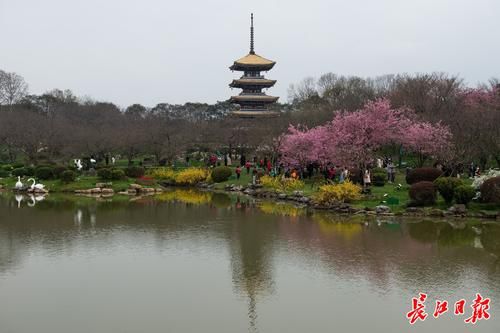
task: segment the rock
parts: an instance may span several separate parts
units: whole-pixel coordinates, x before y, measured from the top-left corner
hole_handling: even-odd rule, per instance
[[[110,188],[102,188],[101,191],[102,194],[105,195],[110,195],[114,194],[114,190]]]
[[[153,188],[142,188],[138,191],[141,193],[149,194],[150,193],[154,193],[155,191],[155,189]]]
[[[95,187],[97,188],[90,189],[90,192],[93,194],[100,194],[102,192],[101,188]]]
[[[298,201],[302,203],[309,203],[310,199],[311,198],[305,197],[300,197]]]
[[[454,205],[448,209],[448,212],[454,215],[465,215],[467,211],[466,206],[463,204],[456,204]]]
[[[439,209],[431,209],[428,213],[427,215],[434,217],[443,217],[445,215],[443,211]]]
[[[162,193],[163,191],[163,189],[161,188],[156,188],[155,191],[157,193]]]
[[[421,208],[415,207],[407,207],[406,210],[406,212],[411,213],[419,213],[423,210]]]
[[[242,192],[245,194],[250,195],[256,194],[255,193],[255,191],[249,188],[248,188]]]
[[[128,191],[121,191],[119,192],[118,193],[118,194],[123,195],[128,195],[129,194]]]
[[[96,187],[101,188],[111,188],[113,183],[111,182],[103,182],[101,183],[96,183]]]
[[[287,199],[287,195],[284,193],[280,193],[279,195],[278,193],[278,198],[282,200],[286,200]]]
[[[378,205],[377,207],[376,205],[375,211],[377,214],[390,213],[391,211],[390,207],[383,205]]]
[[[137,190],[135,189],[130,188],[127,190],[127,194],[130,195],[135,195],[137,194]]]
[[[129,187],[129,189],[139,190],[143,188],[141,185],[137,184],[130,184]]]
[[[293,191],[293,195],[297,197],[302,197],[303,195],[303,191],[301,191],[295,190],[297,191]]]

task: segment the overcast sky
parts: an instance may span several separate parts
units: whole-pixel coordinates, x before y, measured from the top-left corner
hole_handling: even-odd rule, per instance
[[[288,86],[308,76],[318,76],[328,71],[346,75],[373,76],[386,74],[442,71],[463,76],[471,86],[500,75],[500,1],[492,0],[215,0],[0,0],[0,69],[20,73],[29,84],[31,93],[41,93],[54,88],[71,89],[75,94],[126,106],[137,102],[151,107],[160,102],[183,103],[188,101],[212,103],[226,99],[238,90],[231,91],[227,84],[239,74],[228,69],[233,61],[249,52],[249,16],[252,11],[255,16],[256,52],[278,63],[266,76],[278,80],[277,85],[267,92],[286,101]]]

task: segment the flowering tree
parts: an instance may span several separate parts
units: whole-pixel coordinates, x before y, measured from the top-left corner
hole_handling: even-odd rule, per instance
[[[401,136],[402,142],[404,147],[416,153],[418,158],[418,166],[422,167],[425,161],[430,157],[443,159],[447,159],[451,150],[451,133],[447,127],[440,124],[433,124],[426,122],[414,122],[405,128],[404,135]]]
[[[430,156],[440,156],[449,148],[450,132],[445,126],[418,121],[413,111],[406,108],[393,109],[387,99],[381,99],[369,102],[361,109],[354,112],[338,112],[333,119],[325,125],[309,129],[301,129],[291,126],[280,142],[280,151],[283,157],[281,161],[288,165],[303,166],[312,161],[330,162],[347,166],[363,166],[371,162],[376,152],[385,146],[393,144],[402,144],[407,148],[418,153],[422,163]]]

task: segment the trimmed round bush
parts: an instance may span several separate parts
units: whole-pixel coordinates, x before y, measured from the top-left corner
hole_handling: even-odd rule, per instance
[[[480,188],[481,196],[481,201],[485,202],[486,203],[491,203],[500,204],[500,175],[499,177],[495,177],[487,179],[481,186]]]
[[[467,205],[474,197],[476,193],[473,187],[466,185],[461,185],[457,187],[456,186],[454,193],[454,197],[457,204],[462,204]]]
[[[425,206],[432,205],[436,203],[437,195],[437,191],[436,187],[433,182],[427,181],[422,181],[414,184],[410,187],[409,191],[409,195],[412,201],[412,205],[419,206]]]
[[[217,183],[227,181],[232,174],[232,172],[231,168],[225,166],[221,166],[213,169],[211,175],[213,181]]]
[[[125,174],[129,177],[134,178],[138,178],[144,176],[145,172],[145,170],[143,167],[137,166],[131,166],[126,169]]]
[[[125,178],[125,173],[122,169],[114,168],[102,168],[97,170],[97,174],[100,179],[105,181],[116,180],[120,180]]]
[[[54,178],[54,175],[53,168],[47,166],[43,166],[35,169],[35,177],[41,180],[48,180]]]
[[[7,164],[2,166],[1,165],[0,169],[2,169],[9,172],[13,170],[14,168],[11,166],[13,165]]]
[[[98,177],[102,180],[109,181],[107,180],[112,180],[112,172],[111,168],[100,168],[102,169],[98,169],[97,172]]]
[[[116,168],[111,170],[111,180],[121,180],[125,178],[125,173],[122,169],[118,169]]]
[[[464,184],[463,183],[460,179],[453,177],[439,177],[433,182],[436,186],[438,191],[444,199],[447,204],[451,204],[454,198],[455,189],[459,186]]]
[[[386,182],[387,178],[387,173],[385,169],[381,168],[374,168],[371,172],[371,180],[373,185],[376,186],[384,186]]]
[[[436,168],[425,167],[423,168],[418,168],[411,170],[407,176],[406,177],[406,181],[409,185],[424,181],[432,182],[442,175],[442,171]]]
[[[10,176],[10,172],[4,169],[0,169],[0,178],[5,178]]]
[[[60,180],[66,183],[74,182],[76,178],[76,174],[74,171],[68,170],[64,170],[59,176]]]

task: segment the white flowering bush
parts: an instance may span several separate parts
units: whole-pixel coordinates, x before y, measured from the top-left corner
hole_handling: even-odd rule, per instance
[[[488,172],[478,177],[475,177],[471,186],[477,190],[479,190],[482,184],[487,180],[491,178],[500,176],[500,170],[490,169]]]

